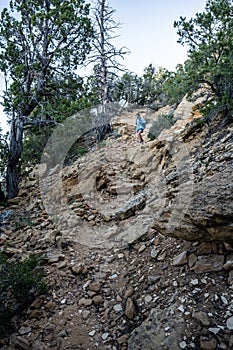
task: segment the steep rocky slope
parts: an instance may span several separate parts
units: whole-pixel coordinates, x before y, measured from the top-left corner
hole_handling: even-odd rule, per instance
[[[147,140],[143,146],[139,145],[135,137],[135,118],[137,110],[124,112],[112,120],[112,125],[119,137],[110,136],[103,145],[99,146],[70,166],[63,168],[59,166],[51,169],[45,164],[38,165],[23,183],[18,197],[10,201],[7,210],[2,208],[2,224],[0,242],[9,254],[20,255],[24,258],[32,252],[45,254],[47,279],[53,288],[50,294],[42,298],[37,298],[22,317],[14,320],[15,332],[10,339],[1,341],[2,349],[74,349],[78,350],[107,349],[153,350],[172,349],[233,349],[233,298],[232,189],[232,124],[217,116],[209,125],[192,121],[200,115],[187,114],[187,106],[182,105],[178,113],[181,117],[171,129],[165,131],[154,141]],[[150,123],[161,111],[154,113],[145,110],[149,129]]]

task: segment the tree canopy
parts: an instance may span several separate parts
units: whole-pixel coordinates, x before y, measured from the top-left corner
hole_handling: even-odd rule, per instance
[[[185,62],[186,82],[187,91],[189,96],[201,88],[206,88],[205,93],[209,93],[209,101],[214,104],[215,108],[226,113],[232,114],[233,110],[233,83],[232,79],[233,73],[233,8],[231,0],[207,0],[204,13],[198,13],[188,21],[184,17],[180,17],[180,20],[174,22],[174,27],[178,29],[179,43],[188,45],[188,60]]]
[[[85,4],[85,0],[72,0],[68,1],[52,0],[28,0],[20,1],[10,0],[10,10],[5,8],[1,13],[0,30],[0,70],[4,73],[6,84],[4,95],[4,109],[11,120],[10,147],[7,168],[7,182],[8,194],[10,198],[16,195],[18,191],[17,168],[22,151],[23,128],[27,125],[47,125],[55,120],[57,100],[77,99],[80,83],[75,72],[78,66],[82,64],[91,47],[91,41],[93,37],[92,25],[89,16],[89,5]]]

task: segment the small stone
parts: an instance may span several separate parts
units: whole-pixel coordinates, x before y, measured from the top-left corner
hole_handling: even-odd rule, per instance
[[[223,268],[224,261],[224,257],[223,255],[219,255],[213,254],[215,255],[202,256],[198,259],[194,266],[194,270],[196,274],[197,273],[216,272],[221,271]]]
[[[85,266],[81,264],[80,264],[76,266],[71,266],[71,270],[74,275],[83,274],[81,275],[86,275],[88,272],[88,268]]]
[[[62,269],[66,267],[67,266],[67,262],[64,260],[65,261],[61,261],[56,264],[56,265],[58,269]]]
[[[117,304],[113,306],[114,311],[118,313],[122,311],[122,305],[121,304]]]
[[[207,254],[211,254],[212,252],[212,244],[209,242],[205,242],[201,243],[197,250],[199,256],[200,255]]]
[[[132,320],[134,318],[135,312],[135,306],[131,298],[128,298],[126,304],[125,314],[128,319]]]
[[[94,330],[88,333],[89,335],[89,336],[93,337],[95,335],[96,331]]]
[[[228,279],[228,283],[229,285],[233,285],[233,271],[232,269],[229,273]]]
[[[176,266],[181,266],[187,264],[187,251],[185,251],[183,252],[177,256],[173,258],[173,265]]]
[[[48,263],[52,263],[50,264],[56,263],[61,260],[64,260],[65,259],[65,255],[60,253],[61,254],[57,254],[49,253],[47,255],[48,259]]]
[[[192,253],[192,254],[189,255],[188,260],[188,264],[190,268],[194,266],[194,265],[197,260],[197,256],[196,255]]]
[[[184,341],[182,341],[179,345],[181,349],[185,349],[187,347],[187,343]]]
[[[159,255],[157,258],[158,261],[164,261],[167,255],[167,253],[168,252],[164,251],[160,254]]]
[[[199,321],[204,325],[208,326],[210,323],[208,316],[205,312],[201,311],[197,311],[199,312],[194,312],[192,316],[194,316],[192,317]]]
[[[15,348],[22,350],[28,350],[30,349],[30,345],[28,341],[26,341],[28,340],[22,337],[16,336],[13,335],[11,338],[11,343],[14,344]]]
[[[194,285],[198,285],[199,283],[198,279],[194,279],[190,281],[190,284]]]
[[[122,302],[122,299],[120,295],[119,294],[116,296],[116,300],[119,302]]]
[[[32,329],[31,328],[30,326],[25,326],[27,327],[21,327],[18,332],[19,332],[20,335],[24,335],[30,333]]]
[[[146,303],[150,303],[152,300],[153,299],[151,295],[147,295],[146,297],[145,295],[145,301]]]
[[[43,343],[38,340],[36,340],[33,346],[33,350],[47,350],[50,348],[45,344]]]
[[[35,310],[32,310],[29,315],[28,318],[29,319],[38,319],[43,315],[43,311],[42,310],[38,310],[39,309]]]
[[[66,330],[61,330],[58,334],[59,337],[63,338],[67,337],[67,333]]]
[[[50,311],[50,310],[55,308],[56,307],[56,303],[53,301],[51,300],[45,304],[45,309],[46,311]]]
[[[92,299],[82,298],[81,298],[78,303],[79,306],[82,306],[87,307],[91,305],[92,303]]]
[[[30,306],[31,309],[37,309],[41,308],[41,307],[43,304],[43,300],[39,298],[37,298],[37,300],[36,298]]]
[[[104,340],[104,341],[108,338],[109,334],[110,333],[105,332],[107,333],[103,333],[102,336],[102,340]]]
[[[123,335],[118,338],[117,339],[118,344],[122,344],[127,343],[128,340],[130,335],[129,334],[125,334]]]
[[[82,312],[82,316],[84,320],[87,320],[88,319],[90,315],[90,311],[89,310],[85,310]]]
[[[220,298],[223,304],[228,305],[228,301],[227,301],[226,297],[222,296]]]
[[[229,330],[233,330],[233,316],[229,318],[228,318],[226,323],[227,327]]]
[[[124,296],[127,300],[128,297],[131,297],[134,293],[134,288],[131,286],[125,291]]]
[[[147,245],[143,244],[139,247],[138,251],[139,253],[143,252],[146,248],[146,246]]]
[[[95,292],[99,292],[101,289],[101,282],[97,281],[90,283],[88,287],[89,289],[90,290]]]
[[[158,249],[152,249],[150,254],[153,259],[157,258],[158,254],[159,256],[160,250]]]
[[[224,269],[228,271],[231,270],[233,270],[233,253],[230,253],[227,257],[226,262],[223,266]]]
[[[214,327],[212,327],[208,329],[210,332],[215,334],[215,335],[219,333],[220,329],[221,328]]]
[[[174,287],[178,287],[178,283],[175,279],[175,281],[172,282],[174,283],[172,283]]]
[[[178,308],[179,311],[183,313],[184,313],[185,309],[184,310],[184,305],[180,305]]]
[[[103,303],[104,301],[103,297],[101,295],[97,295],[93,297],[93,301],[95,305],[99,305]]]
[[[200,342],[200,349],[203,350],[215,350],[217,345],[217,341],[215,338],[207,339],[203,338],[205,337],[201,337]]]

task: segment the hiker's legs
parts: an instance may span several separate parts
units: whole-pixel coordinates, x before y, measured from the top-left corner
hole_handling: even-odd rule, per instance
[[[143,130],[141,128],[140,131],[139,129],[137,133],[139,142],[142,143],[143,141],[142,134]]]

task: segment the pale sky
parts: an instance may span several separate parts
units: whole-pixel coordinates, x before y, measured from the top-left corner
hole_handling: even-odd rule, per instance
[[[177,31],[173,26],[174,20],[179,20],[180,16],[185,17],[188,19],[195,17],[196,12],[203,12],[206,2],[205,0],[145,0],[141,1],[129,0],[109,0],[110,6],[116,10],[115,15],[115,19],[122,23],[122,28],[119,32],[120,36],[118,39],[120,46],[125,46],[132,52],[129,56],[125,58],[123,62],[129,70],[133,71],[142,76],[144,68],[151,63],[156,67],[163,67],[169,70],[175,70],[177,64],[185,62],[187,49],[177,42],[178,38]]]
[[[195,17],[196,12],[203,12],[206,1],[204,0],[145,0],[141,1],[129,0],[108,0],[110,7],[116,10],[114,20],[122,24],[121,28],[116,32],[119,36],[115,41],[117,49],[125,45],[129,49],[131,53],[125,57],[124,61],[120,61],[126,68],[140,76],[148,65],[152,63],[156,68],[161,67],[174,71],[177,64],[182,64],[186,58],[187,49],[177,43],[178,38],[176,30],[173,26],[174,21],[179,19],[180,16],[188,18]],[[5,130],[6,126],[5,117],[0,106],[0,126]],[[0,0],[0,11],[9,4],[9,0]],[[2,90],[2,78],[0,75],[0,90]]]

